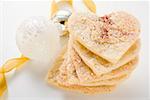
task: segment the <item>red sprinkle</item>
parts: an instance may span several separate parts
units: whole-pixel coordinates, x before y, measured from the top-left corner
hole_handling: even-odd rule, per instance
[[[107,33],[103,33],[103,35],[102,33],[100,37],[103,39],[109,38],[109,35]]]
[[[107,16],[100,17],[102,20],[104,22],[111,25],[113,24],[112,20],[108,17],[110,16],[105,15]]]
[[[103,30],[106,34],[108,31],[105,27]]]

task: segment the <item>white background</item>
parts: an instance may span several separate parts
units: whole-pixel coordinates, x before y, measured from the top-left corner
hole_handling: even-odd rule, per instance
[[[129,79],[124,82],[111,94],[107,94],[91,96],[88,96],[76,93],[65,92],[59,89],[53,88],[47,85],[47,84],[44,79],[46,74],[49,67],[50,66],[45,66],[41,64],[35,65],[34,65],[30,63],[26,64],[23,68],[12,77],[7,80],[8,82],[8,91],[9,89],[7,96],[9,100],[47,100],[45,99],[52,100],[80,100],[78,99],[87,100],[130,100],[128,99],[137,100],[145,100],[148,96],[148,69],[149,65],[148,60],[148,50],[149,52],[148,43],[148,26],[149,28],[148,21],[148,2],[145,1],[141,2],[140,1],[136,2],[112,2],[108,1],[104,2],[99,2],[95,0],[96,2],[97,8],[97,12],[99,15],[103,15],[110,12],[118,10],[123,10],[128,12],[132,14],[138,18],[141,24],[141,44],[140,57],[140,61],[136,69],[133,73]],[[50,8],[50,2],[48,1],[25,1],[21,2],[17,1],[10,2],[12,1],[2,1],[4,2],[0,2],[0,7],[3,8],[0,12],[0,21],[1,25],[0,36],[0,65],[2,65],[8,58],[17,57],[21,54],[20,53],[16,46],[15,39],[16,29],[21,22],[23,20],[31,16],[49,16]],[[81,10],[83,10],[81,6],[83,5],[78,1],[76,2],[75,3],[75,7]]]

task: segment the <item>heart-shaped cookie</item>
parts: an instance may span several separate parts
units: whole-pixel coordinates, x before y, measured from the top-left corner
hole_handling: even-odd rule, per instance
[[[94,14],[84,13],[78,14],[74,14],[69,18],[68,23],[68,29],[71,34],[76,34],[77,36],[77,41],[79,42],[88,49],[97,55],[112,63],[117,63],[120,59],[125,53],[135,42],[139,37],[140,30],[140,26],[139,23],[136,18],[129,14],[125,12],[116,12],[109,14],[102,17],[99,17]]]

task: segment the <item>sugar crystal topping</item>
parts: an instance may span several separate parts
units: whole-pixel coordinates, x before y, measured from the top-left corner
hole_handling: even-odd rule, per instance
[[[97,42],[102,43],[116,43],[122,41],[126,41],[131,39],[134,38],[134,37],[136,34],[130,31],[125,28],[124,28],[125,26],[120,27],[122,26],[120,26],[118,27],[115,23],[111,18],[112,17],[105,15],[107,16],[100,17],[97,23],[93,25],[95,26],[91,27],[90,34],[91,32],[91,39]],[[129,26],[126,26],[126,28],[127,27]]]

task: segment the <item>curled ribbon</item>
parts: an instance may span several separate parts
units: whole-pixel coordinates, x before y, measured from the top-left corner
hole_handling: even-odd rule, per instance
[[[17,69],[21,67],[21,65],[28,61],[29,59],[25,57],[21,56],[23,57],[18,58],[14,58],[7,61],[0,69],[0,96],[2,96],[4,92],[7,88],[6,80],[5,73],[7,73],[15,69],[17,70]]]
[[[86,6],[91,12],[96,13],[96,6],[94,2],[92,1],[94,0],[83,0],[83,2]]]
[[[53,0],[51,6],[51,16],[56,13],[59,9],[58,3],[60,2],[64,2],[68,3],[72,8],[73,4],[73,0]],[[96,6],[94,2],[92,1],[94,0],[82,0],[85,5],[91,12],[96,13]]]
[[[5,90],[7,90],[7,84],[5,74],[9,72],[10,72],[15,69],[16,70],[22,66],[20,65],[22,65],[29,60],[29,59],[23,56],[19,57],[21,58],[14,58],[9,60],[1,67],[0,68],[0,97],[3,95]],[[53,0],[51,6],[51,15],[55,14],[58,10],[59,7],[58,7],[57,3],[60,2],[66,2],[72,7],[73,0]],[[83,0],[83,2],[85,5],[90,11],[95,13],[96,11],[96,6],[92,0]]]
[[[7,89],[6,80],[4,73],[0,73],[0,96],[2,96],[4,91]],[[3,71],[4,71],[3,67],[2,70]]]
[[[73,0],[53,0],[51,3],[51,13],[50,13],[52,17],[59,9],[59,7],[58,3],[61,2],[65,2],[69,5],[70,5],[71,8],[72,6]]]

